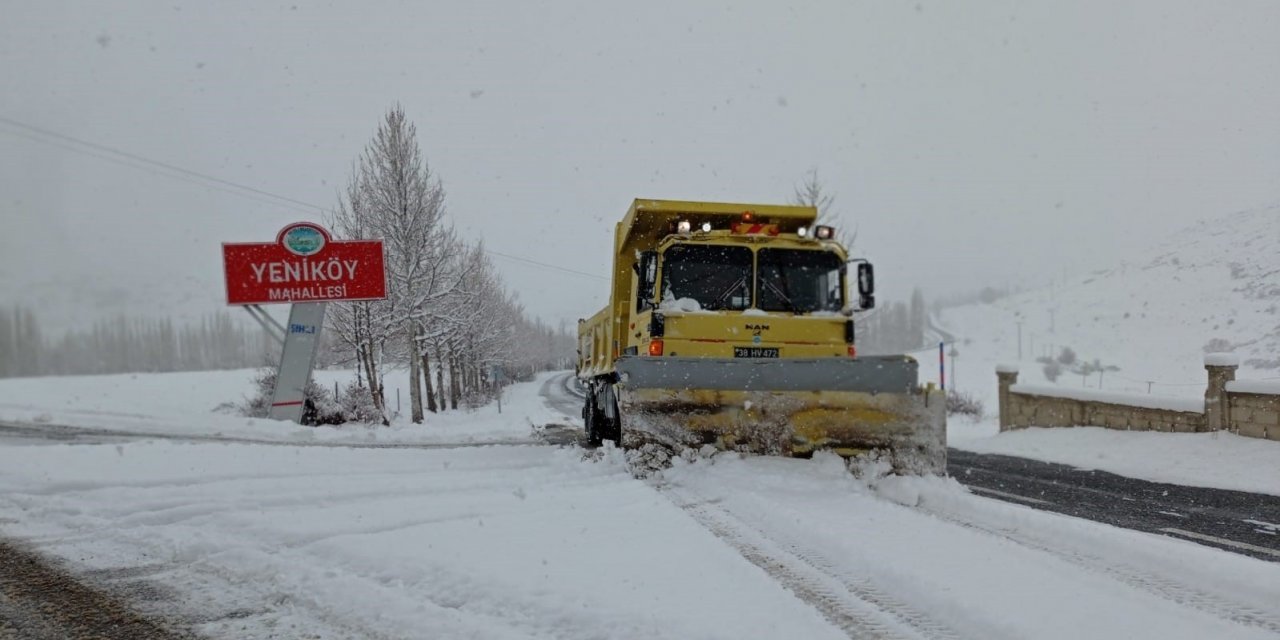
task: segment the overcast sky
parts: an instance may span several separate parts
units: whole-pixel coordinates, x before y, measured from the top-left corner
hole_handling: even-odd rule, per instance
[[[210,188],[209,182],[166,172],[14,124],[21,123],[329,208],[387,107],[399,102],[417,125],[424,153],[447,189],[449,212],[463,234],[499,252],[589,273],[603,273],[610,259],[612,227],[634,197],[783,202],[808,171],[816,168],[846,226],[857,226],[857,251],[876,260],[882,299],[905,299],[916,284],[932,296],[994,284],[1032,284],[1120,261],[1124,251],[1196,220],[1280,202],[1280,2],[747,2],[279,2],[0,2],[0,300],[53,309],[71,322],[103,311],[210,310],[223,303],[219,242],[269,240],[286,223],[320,216],[314,209]],[[498,257],[495,261],[530,311],[552,321],[587,316],[604,304],[607,282]]]

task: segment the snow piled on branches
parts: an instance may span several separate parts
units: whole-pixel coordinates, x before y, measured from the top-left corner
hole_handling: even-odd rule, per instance
[[[481,244],[469,244],[457,235],[446,211],[444,185],[430,167],[419,146],[415,129],[399,105],[389,110],[356,164],[329,224],[336,237],[347,239],[380,239],[384,243],[389,291],[386,300],[332,304],[327,325],[344,357],[341,364],[354,364],[367,385],[351,392],[368,394],[370,409],[387,425],[389,417],[382,380],[386,367],[406,368],[410,379],[410,420],[423,423],[425,414],[483,404],[493,398],[502,382],[526,377],[536,371],[568,366],[575,342],[563,327],[554,331],[527,317],[516,296],[507,290]]]

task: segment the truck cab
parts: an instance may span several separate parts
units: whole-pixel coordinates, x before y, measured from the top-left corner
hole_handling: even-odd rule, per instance
[[[845,251],[837,244],[812,238],[806,227],[803,234],[764,236],[711,228],[665,237],[656,250],[640,252],[633,271],[635,329],[630,333],[625,353],[633,355],[723,357],[855,357],[853,311],[874,303],[872,298],[848,294],[849,269]]]

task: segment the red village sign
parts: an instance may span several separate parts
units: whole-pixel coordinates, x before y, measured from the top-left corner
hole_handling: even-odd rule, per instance
[[[386,286],[382,241],[334,241],[325,229],[314,223],[300,222],[286,226],[272,243],[223,243],[223,253],[228,305],[237,305],[364,300],[385,298]]]

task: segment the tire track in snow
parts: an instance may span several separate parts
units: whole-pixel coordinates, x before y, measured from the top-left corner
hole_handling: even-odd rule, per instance
[[[1024,530],[1013,530],[964,518],[948,510],[917,505],[916,509],[956,525],[1003,538],[1026,548],[1050,554],[1069,563],[1095,573],[1103,574],[1126,585],[1146,592],[1184,607],[1188,607],[1227,621],[1263,629],[1273,633],[1280,633],[1280,616],[1262,609],[1241,605],[1225,597],[1209,593],[1173,579],[1152,574],[1141,569],[1094,554],[1057,547]]]
[[[877,589],[869,581],[840,572],[818,553],[778,539],[739,518],[714,502],[690,496],[669,486],[662,486],[658,489],[698,522],[735,549],[746,559],[760,568],[805,602],[816,608],[825,618],[852,638],[895,639],[960,640],[964,637],[892,596]]]

